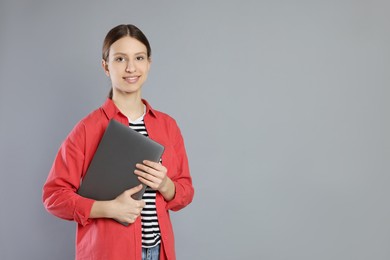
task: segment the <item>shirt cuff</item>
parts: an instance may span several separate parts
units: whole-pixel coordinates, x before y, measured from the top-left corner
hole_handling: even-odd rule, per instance
[[[89,218],[93,203],[96,202],[92,199],[91,199],[79,196],[81,197],[77,200],[74,213],[74,219],[75,221],[83,226],[85,226],[91,222],[91,219]]]

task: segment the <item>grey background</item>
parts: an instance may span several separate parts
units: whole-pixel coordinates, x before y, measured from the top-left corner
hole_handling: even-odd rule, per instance
[[[390,154],[390,104],[389,100],[390,68],[390,2],[377,0],[343,1],[65,1],[1,0],[0,5],[0,162],[2,179],[0,183],[0,259],[73,259],[75,224],[55,218],[45,211],[41,202],[41,189],[61,142],[80,119],[104,102],[110,83],[100,67],[101,45],[106,32],[119,23],[134,23],[144,31],[152,44],[153,62],[148,82],[144,87],[144,95],[155,108],[167,112],[177,119],[185,138],[196,192],[194,202],[181,212],[172,214],[175,232],[178,259],[262,259],[269,260],[300,259],[365,259],[390,260],[389,158]]]

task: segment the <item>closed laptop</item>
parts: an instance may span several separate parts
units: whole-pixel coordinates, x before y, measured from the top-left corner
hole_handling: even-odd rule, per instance
[[[126,190],[135,187],[141,183],[138,178],[134,173],[136,163],[140,163],[144,160],[159,162],[165,148],[162,145],[126,126],[112,119],[109,123],[95,153],[93,158],[83,179],[80,187],[77,192],[79,195],[96,200],[111,200],[115,198]],[[138,200],[141,199],[146,187],[144,184],[143,189],[139,192],[133,195],[133,198]]]

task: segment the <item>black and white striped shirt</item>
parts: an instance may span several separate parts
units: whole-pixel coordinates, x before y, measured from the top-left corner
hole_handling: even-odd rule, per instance
[[[147,186],[144,194],[142,199],[144,200],[146,204],[141,213],[142,233],[142,248],[149,248],[153,247],[157,245],[161,242],[161,238],[160,231],[156,209],[156,191]],[[147,130],[144,123],[143,116],[135,121],[129,121],[129,127],[141,134],[148,137]]]

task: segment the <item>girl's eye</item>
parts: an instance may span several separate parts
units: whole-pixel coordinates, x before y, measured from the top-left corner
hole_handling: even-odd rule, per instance
[[[141,61],[145,59],[145,57],[143,56],[139,56],[135,58],[139,61]]]
[[[125,60],[125,58],[121,57],[117,57],[116,56],[115,61],[120,62],[124,62]]]

